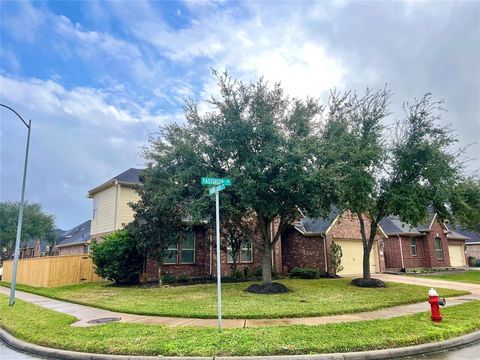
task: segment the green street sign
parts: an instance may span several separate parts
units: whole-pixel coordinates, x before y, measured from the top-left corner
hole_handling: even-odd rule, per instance
[[[204,185],[220,185],[231,186],[231,179],[223,178],[218,178],[202,177],[201,180],[201,184]]]
[[[211,195],[215,194],[215,193],[225,189],[226,187],[226,185],[222,184],[214,187],[209,188],[209,195]]]

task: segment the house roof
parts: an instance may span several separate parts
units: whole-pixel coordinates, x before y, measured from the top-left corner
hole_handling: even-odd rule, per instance
[[[143,170],[144,169],[130,168],[98,186],[88,191],[88,195],[87,196],[91,198],[96,193],[104,189],[116,184],[128,185],[132,186],[133,185],[140,184],[140,175]]]
[[[417,229],[422,232],[426,232],[430,231],[435,219],[437,215],[433,208],[429,207],[428,210],[428,219],[427,223],[417,226]]]
[[[384,230],[385,234],[389,236],[394,235],[416,235],[420,236],[423,235],[418,229],[414,227],[409,224],[402,221],[397,217],[384,217],[380,222],[380,227]]]
[[[323,218],[315,218],[315,219],[304,217],[294,224],[294,228],[305,236],[312,236],[321,235],[325,234],[330,227],[341,212],[337,208],[333,208],[327,217]]]
[[[451,230],[450,229],[447,233],[447,239],[464,240],[466,240],[470,238],[466,236],[455,231]]]
[[[82,223],[63,233],[62,237],[59,238],[56,247],[62,247],[86,243],[90,238],[91,219]]]
[[[468,244],[480,244],[480,233],[478,232],[473,231],[465,229],[459,226],[454,228],[455,233],[457,233],[466,237],[466,239],[465,243]]]

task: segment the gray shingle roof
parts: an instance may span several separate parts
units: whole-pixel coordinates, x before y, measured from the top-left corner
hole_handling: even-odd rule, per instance
[[[141,184],[140,177],[141,173],[143,169],[131,168],[116,176],[96,187],[88,191],[88,197],[93,197],[94,194],[114,184],[117,182],[124,185],[129,184],[129,185],[134,184]]]
[[[414,227],[409,224],[402,221],[397,217],[385,217],[380,221],[380,225],[386,235],[390,236],[393,235],[400,235],[404,234],[413,235],[419,235],[419,236],[423,235],[418,229]]]
[[[295,229],[304,235],[309,236],[324,234],[328,229],[339,214],[340,212],[338,209],[334,208],[329,214],[326,218],[314,218],[316,219],[308,218],[303,218],[294,224]]]
[[[480,245],[480,233],[478,232],[473,231],[464,229],[463,227],[455,227],[454,230],[455,232],[464,236],[468,239],[466,239],[466,244],[473,243],[479,243]]]
[[[78,244],[84,244],[90,239],[90,235],[91,221],[89,220],[81,224],[76,226],[73,228],[65,232],[57,241],[57,246],[61,247],[66,246]]]
[[[131,168],[114,177],[107,182],[110,182],[116,180],[119,182],[128,183],[133,183],[135,184],[140,183],[140,175],[143,170],[144,169]]]

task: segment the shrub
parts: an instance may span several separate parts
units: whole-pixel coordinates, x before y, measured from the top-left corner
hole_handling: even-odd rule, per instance
[[[248,267],[244,267],[243,270],[243,274],[244,278],[248,279],[251,275],[250,270]]]
[[[334,270],[334,274],[338,274],[337,273],[342,271],[343,270],[343,266],[341,264],[341,259],[343,255],[342,251],[341,246],[334,242],[333,241],[331,245],[332,259],[332,263]]]
[[[104,278],[113,280],[116,284],[135,284],[139,282],[140,275],[143,269],[143,257],[138,251],[135,242],[127,230],[121,230],[113,233],[107,236],[100,242],[93,241],[91,248],[92,260],[96,267],[96,273],[100,276]]]
[[[162,283],[165,284],[171,284],[176,283],[176,277],[173,275],[168,273],[164,273],[163,275],[162,273]]]
[[[290,272],[290,277],[294,278],[311,279],[315,279],[320,278],[321,274],[319,270],[310,268],[304,268],[294,267]]]

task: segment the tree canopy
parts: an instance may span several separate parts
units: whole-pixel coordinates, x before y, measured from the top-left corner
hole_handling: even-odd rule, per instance
[[[452,149],[457,140],[450,129],[439,124],[442,109],[441,102],[434,102],[430,94],[405,105],[405,116],[389,132],[385,125],[385,119],[388,114],[389,91],[385,90],[374,92],[368,90],[364,96],[348,93],[341,95],[333,94],[322,145],[323,161],[327,162],[335,187],[335,198],[340,208],[351,212],[357,216],[360,224],[364,249],[363,270],[365,280],[370,278],[369,256],[381,219],[386,216],[398,216],[404,221],[416,225],[426,220],[429,207],[437,212],[442,220],[454,219],[456,214],[464,221],[469,222],[474,221],[468,211],[471,207],[472,199],[478,202],[478,186],[475,193],[475,182],[465,182],[458,156]]]
[[[31,239],[38,239],[42,241],[47,241],[50,245],[54,241],[55,231],[55,216],[44,213],[40,204],[27,202],[24,206],[23,220],[22,224],[21,241],[25,241]],[[0,249],[2,259],[6,259],[10,257],[14,251],[17,227],[18,220],[19,202],[0,202]]]
[[[140,192],[142,199],[138,204],[145,209],[146,199],[153,200],[148,206],[151,210],[168,203],[178,220],[183,216],[191,217],[194,222],[211,222],[214,218],[214,203],[200,183],[201,176],[226,177],[233,179],[233,185],[222,192],[221,201],[222,217],[238,219],[247,214],[251,216],[261,237],[259,244],[264,254],[262,264],[264,283],[271,284],[271,250],[287,224],[300,216],[299,209],[316,215],[330,207],[320,200],[321,192],[320,171],[316,156],[319,120],[322,109],[315,99],[288,99],[278,83],[270,87],[262,78],[254,83],[245,83],[233,79],[227,74],[215,73],[221,96],[210,100],[211,111],[200,115],[196,102],[188,101],[185,108],[186,125],[173,124],[162,127],[159,136],[150,139],[150,145],[144,153],[149,165],[145,173],[145,186]]]

